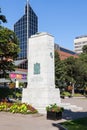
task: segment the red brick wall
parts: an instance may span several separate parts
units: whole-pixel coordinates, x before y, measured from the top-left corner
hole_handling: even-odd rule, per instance
[[[71,56],[76,57],[74,58],[78,58],[78,55],[75,54],[75,55],[65,52],[61,51],[58,51],[59,55],[60,55],[60,59],[63,60]]]

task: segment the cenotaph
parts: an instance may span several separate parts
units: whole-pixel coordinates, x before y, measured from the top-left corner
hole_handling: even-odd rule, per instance
[[[24,88],[23,91],[22,102],[24,102],[30,104],[34,107],[40,112],[38,113],[45,113],[46,111],[46,107],[47,105],[55,103],[59,105],[60,103],[60,93],[58,88],[55,88],[55,77],[54,60],[54,37],[52,35],[42,32],[44,33],[37,33],[37,34],[30,37],[29,40],[29,47],[28,64],[28,83],[27,88]]]

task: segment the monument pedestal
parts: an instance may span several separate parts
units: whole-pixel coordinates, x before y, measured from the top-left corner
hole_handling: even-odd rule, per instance
[[[51,104],[55,103],[59,105],[60,103],[60,93],[58,88],[55,88],[55,78],[54,73],[55,75],[54,62],[54,40],[53,36],[50,35],[46,33],[42,33],[32,36],[29,40],[29,49],[28,66],[28,84],[27,88],[24,88],[23,91],[22,102],[24,102],[30,104],[34,107],[41,113],[46,113],[46,105],[47,107],[50,103]]]
[[[45,88],[41,88],[37,89],[35,85],[35,88],[34,89],[32,88],[28,88],[23,90],[23,95],[26,95],[22,97],[24,98],[23,99],[22,102],[26,102],[26,103],[30,104],[37,109],[39,113],[46,113],[46,106],[48,106],[50,104],[54,104],[55,103],[59,105],[60,103],[60,96],[59,89],[52,88],[48,88],[48,87],[44,89]]]

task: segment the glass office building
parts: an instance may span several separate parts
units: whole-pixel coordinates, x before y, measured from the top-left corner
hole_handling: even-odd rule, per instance
[[[14,25],[14,31],[16,34],[19,40],[20,44],[20,50],[21,50],[18,56],[17,60],[26,59],[27,59],[27,39],[32,35],[38,32],[38,17],[37,16],[31,7],[29,3],[27,3],[27,5],[25,7],[25,13]],[[19,67],[26,69],[27,68],[27,64],[25,63],[23,64]]]

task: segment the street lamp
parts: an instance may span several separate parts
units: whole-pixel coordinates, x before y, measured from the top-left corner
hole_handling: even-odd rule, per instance
[[[15,80],[15,100],[16,98],[16,78]]]

